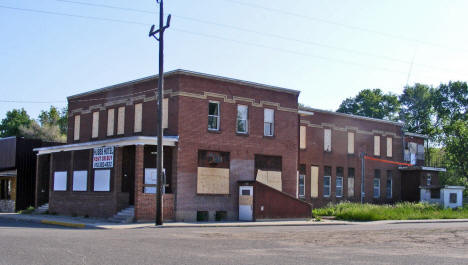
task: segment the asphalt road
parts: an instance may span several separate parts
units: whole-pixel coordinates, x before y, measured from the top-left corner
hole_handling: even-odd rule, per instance
[[[319,226],[285,227],[208,228],[146,228],[118,230],[73,229],[39,224],[0,220],[0,264],[335,264],[468,264],[468,223],[422,224],[396,224],[378,225],[372,224]]]

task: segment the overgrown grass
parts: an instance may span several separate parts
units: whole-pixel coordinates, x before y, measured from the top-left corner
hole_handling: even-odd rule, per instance
[[[433,219],[455,219],[468,218],[468,207],[466,204],[463,208],[455,209],[444,209],[437,205],[425,203],[410,203],[408,202],[398,203],[394,205],[379,205],[344,202],[336,205],[328,205],[327,207],[315,209],[313,211],[313,216],[334,216],[338,219],[342,220],[357,221],[397,220]]]

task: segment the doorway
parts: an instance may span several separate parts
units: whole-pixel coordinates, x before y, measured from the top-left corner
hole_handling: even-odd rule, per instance
[[[135,176],[134,178],[135,170],[135,146],[124,146],[122,152],[122,174],[121,191],[129,194],[129,205],[134,205],[135,185]]]
[[[240,186],[239,189],[239,220],[244,221],[253,221],[253,186]]]

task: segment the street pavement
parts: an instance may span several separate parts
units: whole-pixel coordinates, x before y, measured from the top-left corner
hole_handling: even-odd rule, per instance
[[[126,229],[107,229],[71,228],[5,219],[0,219],[0,264],[468,264],[468,222],[432,223],[416,223],[390,224],[386,223],[347,225],[294,226],[228,227],[206,227],[202,228],[188,227],[161,228],[149,227]]]

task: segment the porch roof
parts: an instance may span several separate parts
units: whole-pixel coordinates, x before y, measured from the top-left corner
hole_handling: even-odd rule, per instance
[[[109,139],[79,143],[63,145],[46,147],[32,149],[38,153],[38,155],[47,154],[65,151],[69,151],[89,149],[100,147],[105,147],[112,146],[117,147],[121,146],[138,145],[157,145],[157,137],[147,136],[129,136],[131,137],[126,137]],[[178,142],[178,136],[163,136],[163,146],[175,146],[175,143]]]
[[[429,167],[423,166],[402,166],[397,168],[400,170],[405,171],[417,171],[417,170],[421,171],[425,171],[442,172],[446,172],[446,169],[444,168]]]
[[[17,171],[15,168],[14,170],[10,170],[0,171],[0,177],[16,177],[17,175]]]

